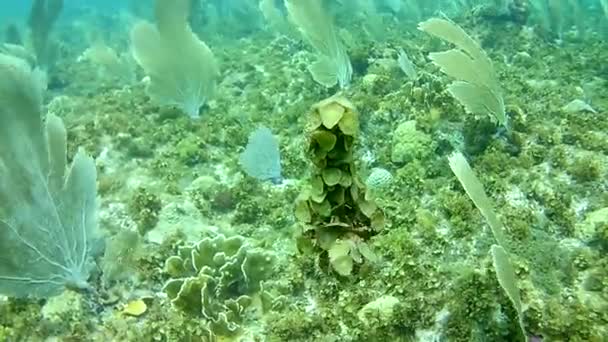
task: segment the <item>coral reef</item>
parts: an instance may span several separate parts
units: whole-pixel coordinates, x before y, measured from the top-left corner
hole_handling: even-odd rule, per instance
[[[462,8],[455,1],[407,1],[409,8],[384,0],[379,8],[361,10],[355,1],[325,1],[352,64],[352,80],[337,98],[334,89],[320,86],[308,71],[316,53],[288,19],[281,1],[267,1],[285,21],[265,26],[258,12],[243,12],[245,1],[206,0],[189,20],[193,30],[210,45],[221,69],[215,94],[203,107],[205,114],[195,121],[172,106],[160,106],[147,95],[144,70],[135,69],[135,79],[99,78],[99,66],[79,58],[90,45],[84,34],[93,23],[103,23],[103,42],[121,56],[129,53],[128,25],[123,15],[86,12],[74,22],[66,15],[53,27],[53,39],[62,41],[56,65],[48,70],[52,84],[43,104],[67,126],[67,157],[71,161],[81,145],[94,155],[97,168],[99,225],[106,236],[106,254],[91,274],[92,293],[63,293],[50,301],[0,297],[0,340],[19,341],[71,340],[76,341],[469,341],[473,340],[520,341],[516,310],[497,280],[490,249],[495,242],[482,216],[450,172],[447,156],[458,150],[464,154],[486,190],[504,227],[522,304],[522,319],[530,340],[561,341],[602,341],[608,334],[607,196],[608,108],[605,19],[598,7],[582,8],[584,22],[577,22],[570,0],[563,19],[543,17],[536,6],[544,1],[495,1],[493,8]],[[417,31],[414,26],[439,10],[470,35],[490,59],[503,96],[506,126],[496,125],[491,115],[471,115],[447,90],[456,78],[441,72],[428,55],[451,48],[444,42]],[[282,184],[271,184],[246,175],[238,160],[255,128],[268,127],[280,146]],[[354,196],[381,208],[383,228],[372,229],[373,217],[344,190],[346,207],[338,205],[348,177],[359,188]],[[245,274],[228,265],[232,286],[220,282],[223,258],[248,267]],[[192,253],[212,253],[216,261],[194,270]],[[398,67],[401,50],[406,53],[415,71],[408,76]],[[331,118],[355,118],[359,121],[325,126],[319,112]],[[1,52],[11,50],[34,63],[28,48],[3,45]],[[148,2],[134,1],[138,17],[151,18]],[[220,247],[235,239],[231,254],[209,245],[217,238]],[[343,142],[325,152],[327,132]],[[290,25],[282,34],[271,29],[272,25]],[[352,159],[335,168],[339,155]],[[243,261],[251,252],[257,265]],[[329,97],[324,108],[314,104]]]

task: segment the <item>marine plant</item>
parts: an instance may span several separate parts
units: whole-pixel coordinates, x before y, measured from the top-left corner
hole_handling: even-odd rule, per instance
[[[531,14],[530,23],[539,26],[543,34],[551,38],[555,38],[562,39],[569,27],[576,27],[578,34],[582,34],[584,31],[583,17],[587,14],[583,12],[583,7],[580,1],[576,0],[530,0],[529,5],[531,8]]]
[[[288,35],[292,33],[289,24],[279,8],[276,7],[276,1],[272,0],[260,0],[258,6],[258,7],[268,26],[272,29],[278,33],[286,34]]]
[[[349,57],[339,37],[331,16],[324,7],[321,0],[285,0],[285,5],[289,14],[289,18],[298,28],[305,39],[317,52],[317,60],[307,68],[315,81],[320,84],[326,87],[332,87],[339,83],[340,88],[345,88],[350,84],[353,70]]]
[[[24,61],[14,57],[0,54],[0,263],[0,294],[16,297],[47,297],[61,293],[65,288],[86,289],[94,251],[98,249],[97,240],[96,201],[96,168],[94,162],[81,148],[73,158],[71,167],[67,170],[67,133],[62,120],[52,114],[46,115],[46,125],[42,109],[42,95],[41,72],[34,70]]]
[[[215,92],[219,70],[213,54],[209,47],[193,33],[188,23],[190,0],[157,0],[155,7],[156,26],[148,22],[143,21],[135,25],[131,31],[131,39],[134,58],[150,78],[147,90],[150,96],[161,104],[175,106],[193,118],[199,118],[199,109],[212,98]]]
[[[28,20],[29,32],[29,42],[37,59],[37,64],[45,70],[53,63],[57,53],[57,47],[52,41],[50,37],[51,32],[54,25],[62,11],[63,7],[63,0],[35,0],[32,4]]]
[[[342,96],[335,96],[322,101],[314,105],[309,116],[307,132],[308,140],[307,154],[314,166],[308,189],[304,190],[299,196],[295,205],[295,215],[302,227],[301,246],[306,246],[307,242],[312,242],[312,247],[320,251],[336,272],[344,276],[351,274],[355,262],[360,264],[365,260],[374,260],[375,256],[365,241],[378,232],[384,227],[384,214],[367,192],[364,182],[360,180],[355,166],[354,151],[356,137],[359,131],[359,118],[354,106]]]
[[[507,250],[507,242],[504,231],[504,227],[502,223],[498,218],[494,211],[492,202],[487,195],[481,183],[469,165],[462,153],[456,152],[449,157],[449,164],[451,169],[465,190],[465,191],[486,220],[496,241],[491,247],[491,253],[494,267],[498,282],[501,286],[510,300],[518,316],[518,321],[524,340],[527,341],[527,335],[523,321],[523,309],[519,289],[517,286],[517,278]]]
[[[134,71],[135,65],[128,53],[123,54],[119,54],[111,47],[105,44],[104,40],[97,39],[82,54],[79,60],[83,60],[88,61],[95,65],[98,69],[99,80],[105,80],[122,81],[125,83],[130,84],[134,83],[135,75]]]
[[[138,232],[130,230],[121,230],[116,234],[106,239],[104,254],[99,263],[102,270],[102,280],[107,283],[122,280],[127,278],[133,274],[137,274],[136,266],[138,257],[142,255],[142,240],[141,236]]]
[[[23,43],[22,36],[20,32],[18,27],[14,24],[9,24],[6,28],[4,34],[4,39],[5,43],[13,45],[22,45]]]
[[[166,260],[165,269],[171,278],[165,285],[164,289],[174,307],[189,314],[206,318],[209,330],[216,335],[230,335],[236,333],[247,309],[252,301],[252,296],[261,290],[261,281],[267,278],[272,270],[271,255],[251,246],[243,236],[226,237],[220,234],[212,238],[205,238],[193,245],[180,247],[177,255]]]
[[[419,29],[450,43],[454,44],[457,48],[446,51],[429,54],[429,58],[446,74],[457,79],[448,86],[448,92],[462,104],[467,112],[476,115],[489,115],[501,125],[506,126],[507,122],[504,102],[499,82],[491,61],[483,49],[458,25],[446,19],[432,18],[419,24]]]

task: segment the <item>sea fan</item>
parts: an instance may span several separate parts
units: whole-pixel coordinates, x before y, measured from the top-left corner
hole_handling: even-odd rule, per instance
[[[259,128],[250,135],[248,143],[245,150],[241,153],[239,162],[246,173],[250,176],[262,180],[270,180],[276,183],[281,182],[281,171],[280,154],[278,142],[269,129],[265,127]]]
[[[189,26],[187,19],[189,14],[190,2],[186,0],[157,0],[156,5],[156,25],[143,21],[137,24],[131,31],[131,38],[134,58],[150,78],[150,82],[147,90],[152,98],[162,104],[176,106],[193,118],[198,118],[200,108],[215,94],[216,82],[219,71],[213,53],[205,43],[198,39]]]
[[[0,294],[16,297],[46,297],[58,294],[66,288],[86,289],[93,253],[97,249],[96,194],[96,170],[94,161],[80,149],[74,157],[71,166],[67,171],[66,144],[66,130],[60,118],[48,114],[45,126],[42,119],[42,91],[39,72],[31,69],[26,62],[17,58],[0,54]]]

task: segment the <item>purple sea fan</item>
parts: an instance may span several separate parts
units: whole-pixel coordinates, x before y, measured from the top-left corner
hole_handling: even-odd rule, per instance
[[[280,183],[282,179],[281,170],[280,154],[278,141],[268,127],[260,127],[250,134],[248,143],[245,149],[240,155],[239,162],[244,171],[250,176],[262,180],[270,180],[274,183]]]

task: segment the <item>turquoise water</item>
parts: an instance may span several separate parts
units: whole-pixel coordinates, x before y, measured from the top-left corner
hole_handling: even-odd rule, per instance
[[[603,0],[470,0],[452,1],[394,0],[157,0],[153,1],[7,0],[0,4],[0,341],[606,341],[608,334],[608,53],[608,2]]]

